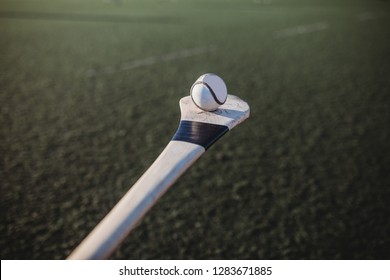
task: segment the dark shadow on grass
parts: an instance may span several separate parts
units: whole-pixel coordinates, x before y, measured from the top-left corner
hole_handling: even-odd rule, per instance
[[[49,20],[68,21],[91,22],[121,23],[155,23],[160,24],[164,23],[169,24],[181,23],[184,21],[182,19],[177,17],[159,16],[137,16],[115,15],[92,14],[70,13],[60,13],[38,12],[7,11],[3,12],[0,12],[0,19],[11,19],[34,20]]]

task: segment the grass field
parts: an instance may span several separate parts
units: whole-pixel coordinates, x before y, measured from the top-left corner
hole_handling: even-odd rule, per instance
[[[251,117],[213,146],[168,192],[130,235],[112,258],[121,259],[390,259],[390,134],[390,1],[369,0],[349,1],[250,0],[212,1],[179,0],[89,1],[0,0],[0,201],[1,205],[0,254],[2,259],[64,259],[105,215],[161,152],[176,130],[180,116],[178,100],[187,94],[193,82],[203,73],[214,72],[224,78],[230,92],[247,101],[251,107]]]

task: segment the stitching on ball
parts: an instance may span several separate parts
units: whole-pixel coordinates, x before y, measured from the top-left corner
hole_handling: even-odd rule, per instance
[[[210,86],[206,83],[202,81],[198,81],[194,83],[191,88],[191,99],[192,97],[192,91],[194,86],[198,84],[202,84],[208,88],[213,97],[215,101],[216,102],[220,105],[222,105],[226,102],[227,96],[223,102],[219,101],[216,95]]]

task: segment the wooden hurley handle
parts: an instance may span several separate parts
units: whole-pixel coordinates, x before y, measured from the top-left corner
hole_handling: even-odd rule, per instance
[[[151,166],[110,212],[84,240],[67,259],[103,259],[108,257],[142,218],[146,213],[169,188],[205,151],[203,147],[198,145],[186,142],[171,141],[160,155]]]

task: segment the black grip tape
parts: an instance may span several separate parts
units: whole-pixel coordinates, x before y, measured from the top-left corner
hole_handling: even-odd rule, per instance
[[[187,142],[195,144],[202,146],[207,149],[226,133],[230,129],[226,126],[206,123],[190,121],[182,120],[179,126],[177,131],[171,140]]]

